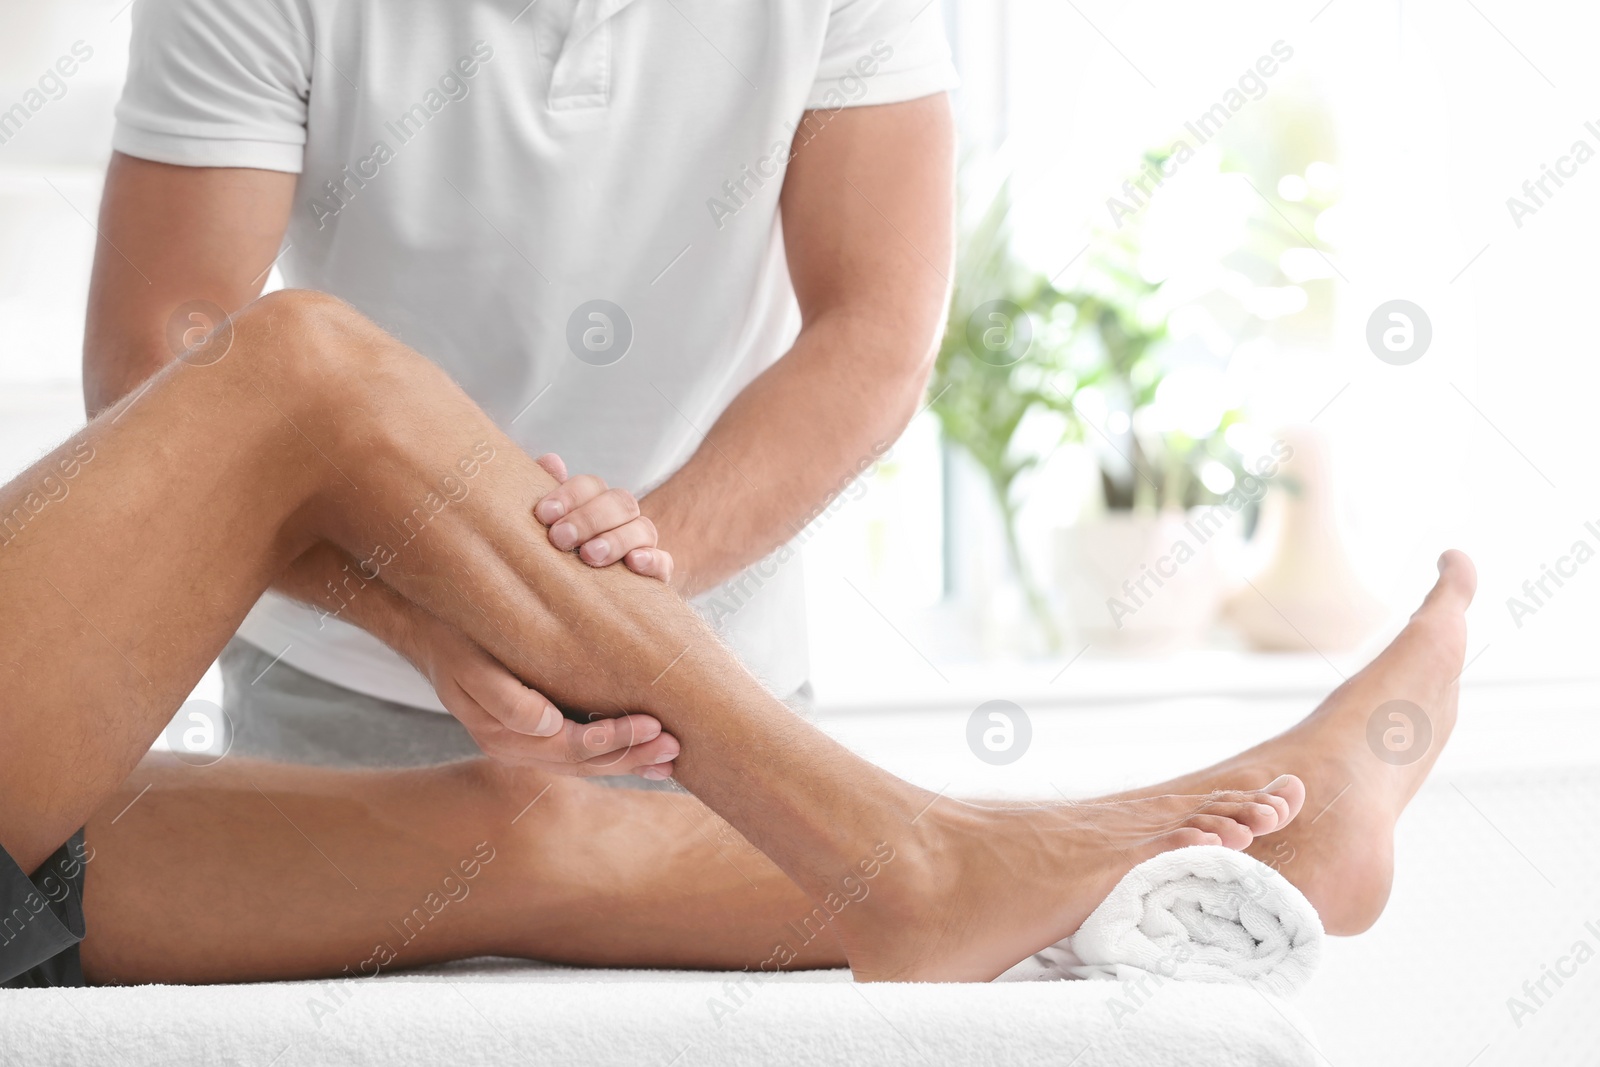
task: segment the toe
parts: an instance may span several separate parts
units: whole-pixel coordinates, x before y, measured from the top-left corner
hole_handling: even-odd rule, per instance
[[[1438,561],[1439,579],[1424,601],[1423,609],[1435,608],[1457,612],[1464,612],[1470,603],[1476,590],[1477,580],[1475,566],[1467,555],[1459,550],[1451,549],[1443,553]]]
[[[1188,827],[1199,830],[1216,838],[1216,843],[1234,850],[1242,850],[1250,845],[1255,835],[1247,825],[1228,816],[1217,814],[1201,814],[1192,817],[1189,821]]]
[[[1296,815],[1304,801],[1304,788],[1299,779],[1286,774],[1260,790],[1236,791],[1218,791],[1201,798],[1192,810],[1196,813],[1222,815],[1242,823],[1254,834],[1266,834],[1282,828]]]
[[[1225,818],[1241,825],[1249,834],[1256,835],[1270,833],[1277,829],[1280,824],[1281,815],[1277,807],[1269,802],[1269,794],[1243,794],[1240,799],[1209,798],[1195,810],[1194,815],[1215,816]],[[1186,820],[1191,825],[1193,820]]]
[[[1185,826],[1163,835],[1154,842],[1155,847],[1153,851],[1157,854],[1175,849],[1200,845],[1219,845],[1223,842],[1218,835],[1196,826]]]
[[[1275,829],[1281,829],[1298,816],[1304,805],[1306,796],[1306,787],[1300,778],[1291,774],[1280,775],[1264,789],[1265,799],[1279,810],[1279,821]]]

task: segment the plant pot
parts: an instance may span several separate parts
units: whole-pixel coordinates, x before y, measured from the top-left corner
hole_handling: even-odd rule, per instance
[[[1196,508],[1186,512],[1135,513],[1115,512],[1056,531],[1055,585],[1079,643],[1088,642],[1098,649],[1142,653],[1162,653],[1199,644],[1210,628],[1232,586],[1243,541],[1238,516],[1222,508]]]

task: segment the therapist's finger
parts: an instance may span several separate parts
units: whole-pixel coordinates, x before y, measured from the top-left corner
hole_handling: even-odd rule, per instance
[[[454,673],[454,682],[473,703],[499,725],[512,733],[534,737],[547,738],[559,734],[565,719],[555,705],[537,691],[525,685],[515,675],[486,653],[478,654]]]
[[[501,762],[516,764],[540,764],[559,773],[572,775],[621,774],[671,759],[678,752],[676,739],[664,746],[654,744],[664,736],[660,722],[649,715],[627,715],[597,723],[580,723],[565,718],[540,695],[512,680],[523,691],[521,697],[496,684],[487,684],[487,674],[468,679],[454,698],[445,701],[450,711],[464,725],[485,754]],[[529,723],[518,705],[537,704],[545,707],[536,725]],[[547,721],[554,717],[553,730]]]
[[[629,570],[639,575],[656,579],[665,582],[670,582],[673,573],[674,561],[670,553],[660,548],[639,548],[628,552],[623,559]]]
[[[464,709],[470,717],[472,710],[480,711],[495,723],[511,733],[550,741],[554,747],[565,743],[561,737],[568,722],[557,707],[539,692],[526,684],[496,659],[480,648],[473,648],[460,659],[449,677],[466,699]],[[660,731],[660,724],[651,718],[649,723],[641,722],[635,724],[641,736],[653,736]],[[485,724],[466,722],[475,733]]]
[[[568,478],[568,469],[560,456],[554,453],[548,453],[536,459],[536,463],[559,482],[565,482]]]
[[[673,777],[675,773],[675,764],[670,761],[665,763],[652,765],[635,770],[633,773],[642,778],[653,781],[661,781]]]
[[[640,517],[639,506],[632,494],[621,488],[608,489],[581,506],[569,512],[549,530],[550,541],[556,548],[566,551],[575,549],[599,535],[615,530]]]
[[[675,738],[659,732],[659,723],[647,716],[624,717],[639,720],[637,725],[597,734],[591,725],[563,719],[559,733],[543,738],[509,731],[479,706],[470,701],[454,710],[485,755],[503,764],[540,767],[549,772],[566,776],[587,777],[635,774],[647,768],[671,763],[680,749]]]
[[[646,549],[655,547],[658,541],[657,529],[648,517],[640,515],[603,532],[583,543],[579,551],[580,558],[594,566],[604,566],[617,562],[636,549]]]
[[[659,731],[659,723],[648,716],[624,716],[614,721],[623,725],[599,738],[593,731],[593,724],[569,723],[565,736],[568,746],[558,765],[552,761],[550,768],[564,774],[583,777],[628,775],[647,767],[671,763],[681,750],[675,737]],[[584,759],[584,754],[589,752],[599,753]]]
[[[579,475],[566,480],[536,503],[534,510],[535,517],[546,526],[551,526],[566,516],[608,491],[606,483],[594,475]]]
[[[437,691],[446,708],[463,724],[486,755],[502,763],[543,766],[547,770],[571,776],[623,775],[668,762],[678,753],[677,741],[664,733],[660,721],[644,713],[585,723],[575,722],[564,717],[554,705],[481,649],[472,649],[463,654]]]
[[[602,718],[580,726],[568,737],[573,743],[566,758],[574,773],[585,775],[614,775],[627,774],[646,767],[670,763],[679,754],[680,748],[677,738],[665,733],[641,734],[637,719],[653,724],[658,732],[660,723],[648,716],[627,715],[616,718]]]

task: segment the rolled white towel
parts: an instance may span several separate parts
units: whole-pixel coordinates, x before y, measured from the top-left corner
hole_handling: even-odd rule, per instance
[[[1071,978],[1136,978],[1141,971],[1181,980],[1249,983],[1280,996],[1293,996],[1306,984],[1320,961],[1324,931],[1318,915],[1308,900],[1277,871],[1244,854],[1217,846],[1194,846],[1161,854],[1133,868],[1073,935],[1023,961],[1000,976],[1001,982]]]

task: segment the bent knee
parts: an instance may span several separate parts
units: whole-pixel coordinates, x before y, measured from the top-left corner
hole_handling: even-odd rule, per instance
[[[332,295],[313,290],[287,289],[273,292],[254,301],[233,317],[235,355],[254,372],[290,388],[296,395],[309,396],[338,387],[362,375],[386,335],[352,306]]]
[[[236,330],[266,333],[271,341],[302,351],[315,351],[336,336],[351,333],[375,333],[379,330],[356,309],[337,297],[316,290],[284,289],[259,297],[233,317]]]

